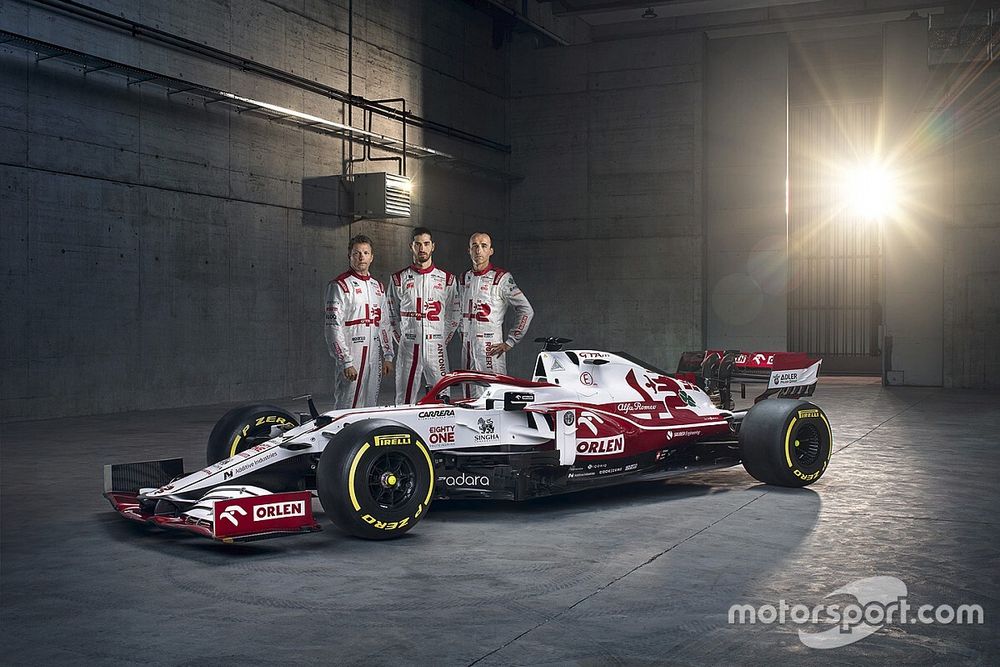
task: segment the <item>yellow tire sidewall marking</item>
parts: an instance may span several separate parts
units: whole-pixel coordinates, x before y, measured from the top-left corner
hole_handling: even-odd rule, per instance
[[[784,449],[786,462],[789,468],[794,468],[791,458],[790,449],[790,439],[793,428],[797,421],[797,417],[793,417],[787,428]]]
[[[428,465],[430,483],[429,484],[429,488],[424,503],[425,506],[429,504],[434,490],[435,478],[433,466],[428,450],[421,441],[417,440],[416,443],[419,449],[423,455]]]
[[[237,454],[237,448],[242,436],[238,433],[232,443],[229,454],[229,458],[231,458]]]
[[[365,443],[358,451],[353,460],[350,469],[348,486],[350,499],[355,510],[360,512],[361,508],[355,492],[355,477],[357,468],[361,458],[370,447],[370,443]]]

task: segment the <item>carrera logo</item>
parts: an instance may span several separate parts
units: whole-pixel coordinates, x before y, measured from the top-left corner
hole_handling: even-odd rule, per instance
[[[818,409],[805,409],[798,411],[798,416],[800,419],[813,418],[820,418],[820,413]]]
[[[437,410],[423,411],[418,413],[418,419],[430,419],[454,417],[455,415],[455,411],[450,409]]]
[[[394,434],[374,437],[374,447],[389,446],[404,446],[412,444],[412,438],[411,434],[406,433],[402,434]]]
[[[461,486],[477,486],[490,487],[490,480],[488,476],[479,476],[464,474],[457,476],[444,476],[436,478],[438,481],[450,487]]]
[[[280,503],[271,503],[254,506],[253,511],[253,518],[255,522],[265,521],[284,518],[306,516],[305,501],[291,501]]]
[[[583,456],[594,456],[620,453],[624,452],[624,436],[621,435],[610,438],[606,438],[580,441],[577,445],[577,454]]]

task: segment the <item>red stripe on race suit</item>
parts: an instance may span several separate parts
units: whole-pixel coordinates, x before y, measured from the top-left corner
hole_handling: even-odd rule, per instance
[[[358,399],[362,384],[364,372],[366,366],[368,346],[363,346],[360,364],[360,368],[358,370],[358,375],[356,379],[357,384],[352,405],[352,407],[357,407]]]
[[[413,382],[419,359],[419,344],[414,345],[413,356],[413,361],[409,372],[405,396],[407,403],[411,402],[411,394]]]

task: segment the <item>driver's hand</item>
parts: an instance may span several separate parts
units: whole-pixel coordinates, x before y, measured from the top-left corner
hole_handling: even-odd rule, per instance
[[[499,357],[511,349],[511,346],[505,343],[500,343],[502,344],[492,345],[489,351],[490,356]]]
[[[344,369],[344,376],[347,380],[352,382],[356,380],[358,376],[358,372],[354,366],[350,366]]]

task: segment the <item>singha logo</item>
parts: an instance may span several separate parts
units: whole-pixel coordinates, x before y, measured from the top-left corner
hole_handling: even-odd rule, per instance
[[[492,418],[479,418],[478,423],[480,433],[485,434],[490,434],[494,433],[494,426]]]

